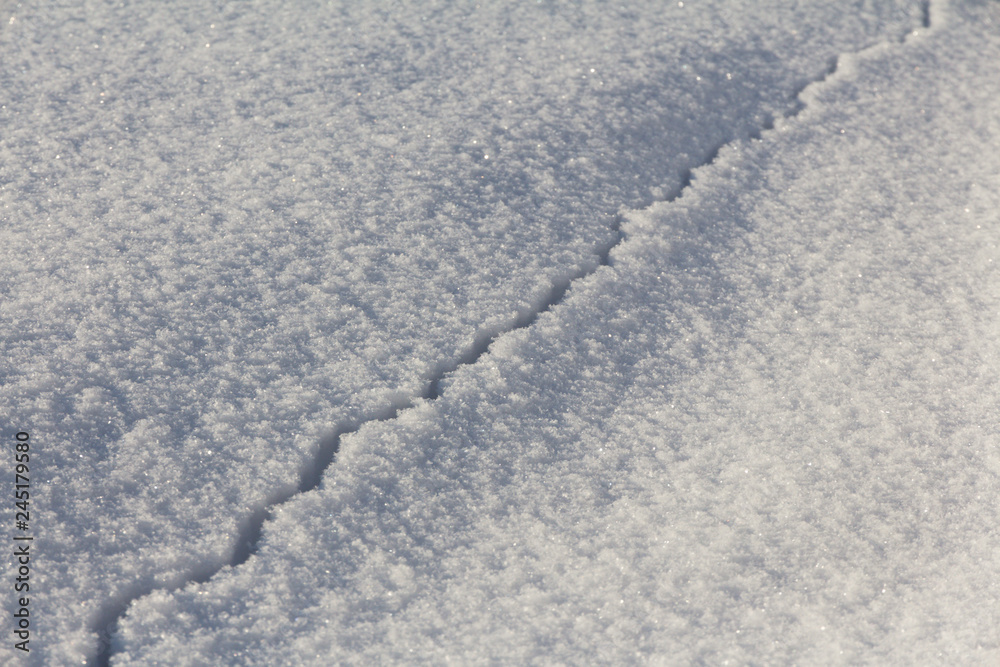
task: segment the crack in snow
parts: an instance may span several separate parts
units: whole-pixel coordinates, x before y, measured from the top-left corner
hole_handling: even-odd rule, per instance
[[[310,465],[301,472],[298,485],[292,490],[277,493],[242,521],[231,558],[220,565],[207,564],[197,571],[191,572],[176,585],[145,587],[138,583],[131,586],[127,593],[104,604],[91,625],[91,631],[97,634],[99,642],[98,652],[91,664],[100,667],[108,667],[114,652],[114,637],[119,623],[132,603],[158,590],[176,591],[190,584],[205,583],[226,568],[238,567],[256,553],[265,523],[274,509],[295,497],[318,487],[326,471],[336,459],[342,437],[356,432],[366,424],[393,420],[404,410],[414,407],[418,401],[438,399],[442,392],[441,383],[458,368],[476,363],[487,352],[494,341],[507,333],[530,326],[543,314],[562,302],[572,284],[593,274],[602,266],[611,266],[611,253],[626,240],[621,228],[623,216],[618,215],[611,227],[611,240],[593,250],[598,260],[554,280],[544,297],[523,310],[508,323],[478,332],[467,350],[449,363],[440,365],[428,378],[420,394],[396,402],[369,417],[342,424],[323,439]],[[806,109],[809,89],[827,84],[841,70],[846,58],[863,57],[890,42],[882,43],[843,54],[832,60],[822,75],[805,84],[792,96],[793,104],[783,115],[783,121],[793,119]],[[720,144],[708,152],[698,164],[685,170],[679,185],[661,200],[668,203],[678,199],[692,184],[695,170],[712,165],[724,147],[746,141],[741,137],[736,137]],[[932,16],[937,22],[940,9],[936,0],[925,0],[920,7],[920,27],[894,41],[903,44],[915,33],[931,28]],[[775,118],[765,118],[758,129],[749,136],[761,140],[763,133],[775,129]]]

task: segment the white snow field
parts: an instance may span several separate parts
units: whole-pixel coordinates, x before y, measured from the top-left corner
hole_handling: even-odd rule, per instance
[[[15,562],[4,562],[2,665],[751,664],[1000,664],[1000,1],[761,1],[457,3],[65,0],[6,4],[0,34],[0,329],[7,545],[12,545],[14,433],[31,433],[31,653],[14,648]]]

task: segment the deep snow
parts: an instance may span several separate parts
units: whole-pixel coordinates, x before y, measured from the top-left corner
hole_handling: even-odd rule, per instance
[[[429,661],[988,663],[997,656],[997,287],[998,3],[934,4],[928,32],[920,3],[692,3],[615,6],[556,3],[495,7],[298,4],[90,3],[18,8],[2,32],[0,179],[6,273],[2,305],[5,375],[0,401],[4,421],[39,442],[37,632],[30,663],[67,664],[94,656],[128,603],[111,655],[113,664],[313,664]],[[318,488],[277,506],[248,562],[229,568],[241,524],[309,476],[323,435],[364,425],[347,436]],[[431,381],[476,345],[541,308],[553,285],[587,272],[555,306],[440,382],[440,398],[421,401]],[[598,267],[621,219],[625,241]],[[686,170],[707,163],[684,191]]]

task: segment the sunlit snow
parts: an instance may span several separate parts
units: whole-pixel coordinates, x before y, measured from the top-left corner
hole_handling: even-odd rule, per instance
[[[0,410],[10,471],[15,432],[32,434],[32,651],[19,651],[6,625],[0,663],[33,665],[626,664],[997,664],[1000,650],[1000,4],[996,0],[581,2],[134,2],[4,3],[0,34]],[[12,618],[15,563],[4,562],[2,610]]]

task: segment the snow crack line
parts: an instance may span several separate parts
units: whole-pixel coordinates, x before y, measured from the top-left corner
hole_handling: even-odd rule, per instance
[[[321,442],[317,453],[307,469],[301,474],[299,483],[293,491],[276,494],[264,505],[243,520],[231,558],[223,564],[207,564],[176,586],[160,589],[135,585],[123,595],[104,604],[90,628],[99,638],[98,652],[91,664],[100,667],[108,666],[114,653],[114,637],[119,623],[132,603],[158,590],[176,591],[188,585],[205,583],[225,568],[242,565],[256,552],[263,527],[273,509],[299,495],[315,489],[336,458],[342,437],[356,432],[366,424],[393,420],[403,411],[412,407],[420,400],[436,400],[440,395],[442,381],[460,367],[476,363],[488,350],[493,341],[507,333],[531,326],[539,316],[561,303],[572,284],[593,274],[601,267],[610,265],[611,252],[626,240],[621,230],[622,217],[618,216],[612,227],[613,237],[611,242],[595,249],[599,262],[555,281],[545,297],[529,311],[515,318],[506,326],[480,331],[467,351],[441,368],[427,381],[419,394],[389,406],[367,418],[343,424]],[[824,74],[805,85],[793,97],[795,103],[784,115],[785,120],[796,118],[808,105],[803,101],[811,89],[832,82],[846,57],[857,58],[879,49],[877,45],[840,55]],[[680,197],[691,184],[693,170],[711,166],[723,147],[745,141],[738,138],[719,145],[705,156],[699,164],[687,169],[681,185],[663,200],[668,203]],[[921,4],[920,29],[930,29],[938,2],[927,0]],[[766,119],[753,137],[759,139],[774,127],[774,119]],[[913,33],[898,40],[902,44]]]

